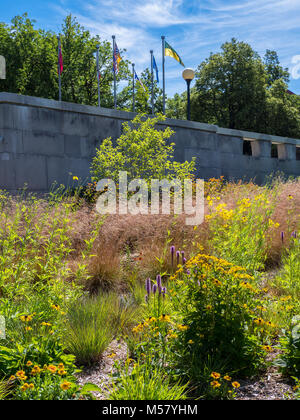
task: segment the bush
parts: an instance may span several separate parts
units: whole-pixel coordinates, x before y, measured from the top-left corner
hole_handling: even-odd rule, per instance
[[[261,365],[263,361],[263,343],[272,333],[272,324],[261,317],[261,309],[263,293],[257,287],[253,277],[246,273],[245,269],[234,265],[224,260],[202,254],[198,254],[179,269],[173,278],[174,284],[173,300],[183,317],[183,325],[187,326],[178,334],[178,338],[174,343],[174,353],[178,359],[178,366],[180,371],[199,385],[207,380],[206,371],[226,372],[243,375],[255,372]]]
[[[128,180],[139,179],[143,179],[148,181],[151,179],[165,179],[177,178],[181,179],[190,178],[195,169],[195,161],[190,162],[180,163],[173,161],[174,143],[168,145],[167,140],[172,136],[173,132],[168,126],[165,130],[158,130],[154,126],[166,118],[162,115],[144,120],[142,115],[138,115],[132,122],[123,124],[123,133],[116,141],[116,145],[113,145],[111,138],[105,139],[96,151],[96,155],[93,160],[91,169],[93,182],[102,179],[111,179],[118,184],[120,171],[127,171],[128,175]]]
[[[300,377],[300,316],[295,316],[292,320],[289,329],[285,331],[283,336],[280,339],[280,347],[283,352],[277,363],[280,367],[282,372],[291,376],[295,376]]]

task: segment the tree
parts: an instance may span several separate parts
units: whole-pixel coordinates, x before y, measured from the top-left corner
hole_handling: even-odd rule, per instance
[[[201,63],[196,74],[196,79],[195,94],[192,101],[192,119],[200,121],[215,124],[225,127],[261,131],[264,127],[264,111],[265,106],[267,77],[263,63],[257,53],[255,53],[249,44],[232,39],[232,42],[227,42],[221,46],[222,53],[211,54],[210,57]]]
[[[167,140],[172,136],[173,131],[168,127],[163,130],[155,128],[155,125],[166,119],[162,114],[152,118],[144,119],[142,115],[138,115],[132,122],[123,124],[123,134],[116,140],[115,146],[110,138],[105,139],[96,151],[96,155],[93,160],[91,169],[93,181],[98,181],[102,179],[111,179],[118,183],[120,171],[127,171],[129,180],[138,179],[145,179],[149,184],[151,179],[168,179],[177,178],[181,179],[190,178],[195,169],[195,161],[181,163],[173,161],[174,143],[167,144]]]
[[[28,18],[26,14],[13,18],[10,26],[0,22],[0,53],[6,58],[7,66],[7,79],[1,82],[1,90],[52,99],[58,99],[57,50],[57,37],[55,33],[35,28],[35,21]],[[98,101],[97,94],[97,82],[95,53],[97,43],[100,47],[100,71],[101,105],[107,107],[113,107],[113,96],[112,47],[110,43],[102,40],[97,36],[93,36],[78,23],[76,19],[69,15],[64,19],[61,32],[61,37],[64,68],[62,75],[62,99],[65,101],[91,105],[97,105]],[[117,83],[128,78],[129,70],[128,61],[123,59],[120,64],[120,71],[117,77]]]
[[[300,136],[300,127],[299,98],[295,95],[290,95],[287,91],[287,84],[282,79],[274,80],[274,82],[267,93],[267,125],[266,133],[275,134],[279,136],[299,138]]]
[[[287,68],[284,69],[280,64],[278,56],[276,52],[276,51],[271,50],[267,50],[265,55],[264,58],[265,69],[268,75],[268,85],[270,86],[276,81],[280,79],[281,79],[286,83],[290,82],[289,81],[289,73]]]
[[[141,74],[140,79],[144,87],[144,89],[138,81],[136,81],[135,86],[135,111],[138,113],[152,114],[151,99],[151,73],[149,69],[145,69]],[[133,100],[132,77],[132,73],[128,79],[128,86],[125,87],[120,94],[118,99],[121,106],[123,110],[128,111],[132,111],[133,107]],[[163,111],[162,89],[159,88],[155,80],[153,89],[154,93],[154,113],[162,113]]]

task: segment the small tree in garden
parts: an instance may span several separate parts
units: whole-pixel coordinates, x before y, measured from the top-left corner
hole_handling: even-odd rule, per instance
[[[195,161],[180,163],[173,160],[174,147],[174,143],[168,144],[167,140],[175,133],[168,127],[163,130],[155,128],[156,124],[165,120],[165,116],[161,115],[151,118],[144,119],[144,115],[137,115],[132,122],[123,124],[123,133],[116,141],[115,146],[110,138],[106,138],[96,151],[96,155],[93,160],[91,169],[93,181],[108,178],[118,182],[120,171],[127,171],[129,181],[133,179],[144,179],[150,182],[150,179],[166,179],[177,178],[181,179],[190,178],[195,170]]]

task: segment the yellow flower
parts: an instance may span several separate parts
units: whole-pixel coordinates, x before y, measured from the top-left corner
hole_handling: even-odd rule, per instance
[[[240,387],[240,383],[236,381],[234,382],[232,382],[233,389],[234,388],[239,388]]]
[[[29,388],[29,384],[25,383],[20,387],[22,388],[20,388],[22,392],[24,392]]]
[[[209,384],[215,389],[216,388],[218,388],[222,385],[217,381],[213,381]]]
[[[41,371],[40,367],[37,365],[36,365],[32,368],[31,373],[32,375],[39,374]]]
[[[178,326],[177,324],[177,328],[181,331],[186,331],[188,328],[188,326],[179,324]]]
[[[26,366],[30,367],[33,363],[31,361],[27,361]]]
[[[78,177],[77,176],[73,176],[73,180],[77,180],[78,182]]]
[[[51,326],[51,323],[43,322],[40,324],[43,326]]]
[[[57,369],[57,367],[53,365],[50,365],[46,368],[52,373],[56,373]]]
[[[222,285],[221,281],[217,280],[219,279],[214,279],[213,282],[216,286],[221,286]]]
[[[265,351],[269,353],[273,351],[273,348],[269,345],[265,345],[261,347],[265,350]]]
[[[225,374],[224,379],[227,381],[231,381],[232,378],[230,376],[226,375]]]
[[[26,331],[30,331],[33,329],[31,327],[27,326],[25,328]]]
[[[116,355],[116,353],[112,352],[111,354],[106,357],[110,358],[114,358]]]
[[[71,384],[70,382],[66,381],[64,381],[64,382],[60,384],[60,388],[63,390],[68,390],[70,388]]]
[[[254,322],[255,324],[260,326],[264,324],[264,320],[261,318],[257,318],[259,319],[255,319]]]
[[[17,378],[13,375],[11,375],[9,379],[10,380],[12,381],[16,379]]]
[[[24,322],[30,322],[32,320],[33,316],[34,315],[23,315],[25,316],[20,316],[21,321]]]
[[[35,384],[31,383],[29,384],[29,388],[33,390],[34,389],[34,385]]]
[[[58,369],[58,374],[62,376],[67,374],[67,373],[64,369],[60,369],[59,371]]]
[[[210,376],[215,379],[219,379],[221,375],[220,374],[216,372],[212,372]]]
[[[212,308],[212,306],[211,305],[207,305],[206,308],[206,310],[211,310]]]
[[[25,373],[22,369],[21,371],[17,371],[16,374],[17,377],[20,377],[25,375]]]
[[[189,344],[194,344],[194,341],[193,340],[189,340],[188,343]]]
[[[166,315],[164,314],[160,316],[159,319],[160,321],[165,322],[171,322],[171,319],[169,315]]]

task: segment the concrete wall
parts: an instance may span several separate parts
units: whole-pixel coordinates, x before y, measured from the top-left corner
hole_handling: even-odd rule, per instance
[[[88,182],[91,161],[97,147],[103,139],[110,136],[115,139],[121,135],[123,122],[133,119],[134,114],[125,112],[68,103],[7,93],[0,93],[0,187],[12,191],[23,187],[25,182],[32,191],[47,191],[55,181],[66,185],[72,182],[72,176],[75,175]],[[263,183],[265,176],[280,170],[288,175],[300,176],[300,161],[296,159],[296,147],[300,147],[300,140],[234,130],[224,129],[214,126],[200,123],[174,120],[168,120],[162,125],[168,125],[177,132],[172,139],[176,144],[175,159],[180,161],[189,160],[193,157],[197,157],[197,176],[206,179],[223,175],[228,179],[248,179],[255,178],[258,183]],[[253,156],[243,155],[243,139],[251,141]],[[279,158],[271,158],[271,143],[277,144]]]

